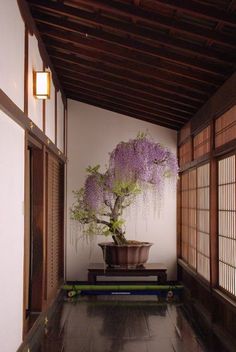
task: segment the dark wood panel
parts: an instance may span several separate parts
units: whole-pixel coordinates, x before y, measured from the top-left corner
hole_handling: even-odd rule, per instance
[[[36,148],[32,148],[31,151],[31,220],[31,287],[31,297],[30,299],[31,311],[36,312],[41,312],[43,305],[43,270],[44,262],[43,264],[44,252],[44,183],[44,179],[43,175],[44,169],[44,155],[43,151]]]
[[[64,224],[64,181],[63,183],[64,174],[62,171],[62,167],[58,161],[51,155],[47,153],[47,210],[46,214],[47,218],[46,247],[46,277],[45,298],[48,305],[55,296],[56,292],[63,277],[64,257],[63,253],[64,253],[63,247],[64,241],[63,242]]]

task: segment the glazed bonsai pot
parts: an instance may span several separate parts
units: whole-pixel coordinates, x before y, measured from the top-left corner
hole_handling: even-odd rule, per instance
[[[150,248],[153,244],[148,242],[132,243],[131,244],[117,245],[111,242],[101,243],[97,244],[102,248],[103,253],[103,257],[106,264],[111,267],[117,267],[115,266],[122,267],[120,266],[127,267],[134,267],[141,266],[147,262]]]

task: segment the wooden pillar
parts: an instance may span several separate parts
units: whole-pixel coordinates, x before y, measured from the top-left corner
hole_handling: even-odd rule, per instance
[[[218,283],[218,213],[218,191],[217,193],[218,187],[218,180],[217,182],[218,175],[217,160],[213,157],[214,143],[214,121],[212,121],[211,126],[211,146],[210,169],[210,283],[212,288],[216,287]]]

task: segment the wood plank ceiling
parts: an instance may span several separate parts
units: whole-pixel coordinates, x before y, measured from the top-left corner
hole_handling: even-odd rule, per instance
[[[236,58],[236,1],[228,0],[70,0],[28,0],[31,11],[67,97],[113,111],[151,122],[177,130],[187,122],[235,70]]]

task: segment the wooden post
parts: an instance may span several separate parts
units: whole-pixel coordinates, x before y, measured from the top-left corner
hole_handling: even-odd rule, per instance
[[[217,179],[218,175],[217,160],[213,157],[214,143],[214,121],[212,121],[211,126],[211,146],[210,169],[210,283],[212,288],[216,287],[218,283],[218,215],[217,217],[218,208]]]

